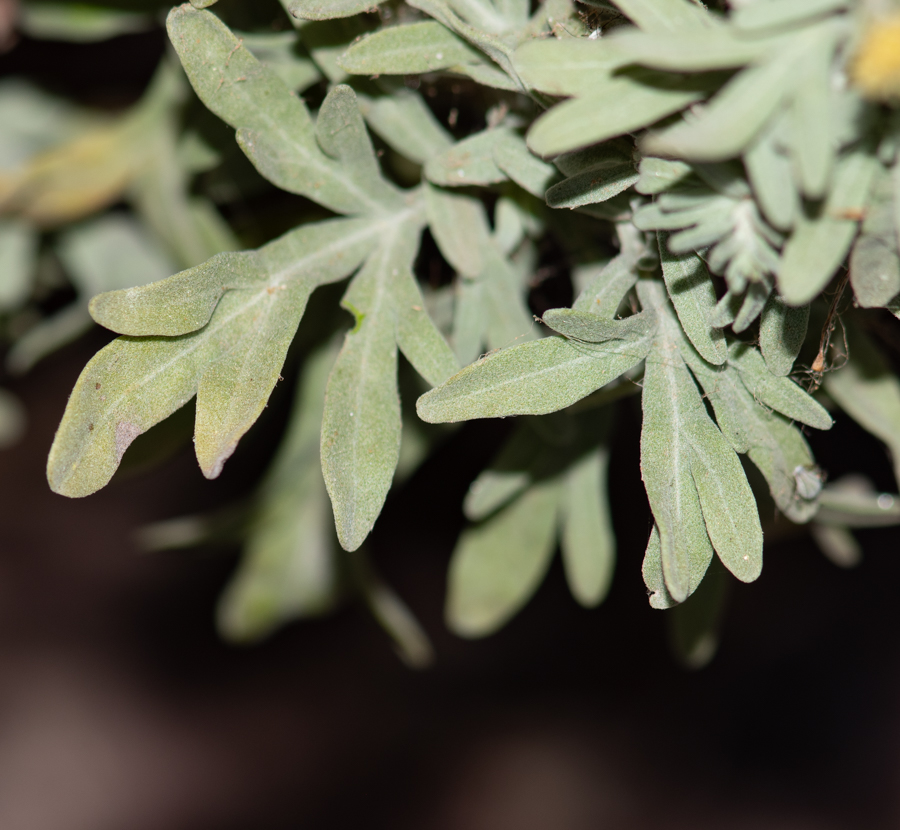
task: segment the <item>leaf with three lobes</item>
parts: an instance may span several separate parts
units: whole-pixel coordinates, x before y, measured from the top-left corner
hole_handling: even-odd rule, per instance
[[[346,550],[356,550],[374,525],[391,485],[399,456],[401,421],[397,382],[397,345],[415,367],[431,384],[438,383],[459,367],[452,352],[424,310],[424,303],[411,269],[417,252],[422,223],[412,212],[404,220],[384,229],[377,248],[350,285],[342,304],[356,316],[356,326],[349,332],[329,378],[322,429],[321,450],[323,475],[331,498],[339,540]]]
[[[120,337],[90,360],[75,386],[49,455],[48,476],[53,491],[70,496],[85,496],[107,484],[132,440],[198,395],[196,451],[205,476],[215,477],[245,431],[257,418],[276,383],[288,347],[313,289],[319,284],[338,280],[355,270],[385,231],[386,222],[338,219],[299,228],[256,251],[219,255],[208,263],[149,286],[115,292],[96,298],[92,307],[98,322],[129,335],[161,331],[169,336]]]
[[[324,348],[306,360],[287,432],[273,464],[262,487],[259,504],[239,567],[222,594],[217,613],[219,631],[230,640],[244,642],[262,639],[287,620],[322,613],[333,605],[338,587],[336,548],[330,508],[319,461],[319,440],[326,380],[336,354],[335,348]]]
[[[778,275],[778,285],[781,295],[789,305],[798,306],[810,302],[828,282],[843,262],[857,231],[859,213],[865,208],[870,187],[879,166],[876,158],[864,149],[856,149],[837,162],[832,187],[827,200],[818,213],[800,217],[791,236],[785,245]]]
[[[540,584],[550,563],[555,547],[557,518],[563,485],[557,478],[534,485],[512,503],[480,525],[464,530],[450,563],[446,618],[449,627],[458,634],[468,637],[484,636],[498,629],[524,605]]]
[[[237,130],[238,143],[262,175],[281,188],[307,197],[341,214],[382,213],[403,208],[403,195],[374,173],[376,163],[352,90],[342,85],[332,89],[322,106],[317,130],[303,102],[271,71],[261,65],[230,30],[212,13],[183,6],[171,10],[167,23],[170,37],[195,91],[209,109]]]

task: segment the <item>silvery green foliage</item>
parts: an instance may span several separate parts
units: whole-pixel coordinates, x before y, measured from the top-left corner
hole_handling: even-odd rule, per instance
[[[528,0],[409,0],[404,4],[285,1],[296,31],[277,35],[238,35],[199,0],[171,11],[168,32],[191,85],[206,107],[234,130],[240,148],[263,178],[335,214],[299,226],[253,250],[219,253],[163,281],[102,293],[90,303],[93,319],[122,335],[90,361],[75,388],[49,457],[50,486],[64,495],[84,496],[107,484],[131,441],[196,396],[195,450],[204,475],[215,478],[270,399],[313,290],[346,279],[343,346],[309,361],[286,442],[261,491],[244,564],[222,602],[221,626],[234,637],[254,637],[286,619],[330,608],[346,571],[414,664],[428,652],[414,622],[366,565],[335,548],[326,522],[328,494],[339,544],[356,552],[374,527],[395,476],[404,432],[397,376],[401,352],[430,389],[416,401],[418,416],[430,424],[525,415],[498,456],[473,484],[464,508],[469,520],[451,561],[446,620],[462,636],[483,636],[512,618],[540,585],[559,542],[572,594],[585,606],[597,605],[609,590],[615,547],[607,498],[608,458],[617,400],[641,393],[640,467],[654,521],[642,567],[653,608],[674,608],[672,641],[688,666],[710,659],[729,573],[744,583],[758,579],[763,565],[763,524],[744,464],[756,466],[779,513],[812,531],[833,559],[852,559],[850,526],[898,521],[894,501],[825,484],[802,430],[831,428],[833,416],[797,382],[796,362],[803,353],[831,400],[900,456],[900,383],[838,296],[818,299],[845,265],[859,306],[900,309],[900,122],[853,72],[878,11],[852,0],[752,0],[725,14],[688,0],[616,0],[600,28],[591,25],[592,6],[546,0],[533,12]],[[481,127],[458,137],[436,118],[427,98],[392,75],[479,84],[486,103]],[[528,303],[528,286],[536,281],[538,243],[550,233],[566,252],[579,291],[571,307],[550,309],[535,324]],[[420,286],[414,268],[425,228],[455,275],[447,318],[430,317],[436,295]],[[16,262],[29,243],[26,231],[4,224]],[[296,94],[316,82],[325,96],[315,113]],[[403,166],[380,163],[368,130]],[[162,227],[166,211],[145,210]]]

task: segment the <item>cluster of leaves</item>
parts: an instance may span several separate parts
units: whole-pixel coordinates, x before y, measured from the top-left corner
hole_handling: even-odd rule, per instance
[[[857,481],[825,485],[802,430],[830,428],[835,404],[900,455],[900,385],[866,328],[879,312],[853,312],[841,305],[847,274],[858,307],[900,311],[900,123],[892,103],[900,94],[898,18],[863,0],[753,0],[713,11],[689,0],[546,0],[533,10],[529,0],[302,0],[284,1],[295,27],[288,33],[241,35],[197,0],[169,13],[168,34],[191,85],[204,106],[235,130],[240,149],[266,180],[331,212],[251,251],[220,253],[165,280],[99,294],[89,305],[93,319],[121,335],[87,365],[73,392],[49,457],[48,476],[55,492],[85,496],[108,483],[131,442],[196,396],[195,447],[203,474],[214,478],[267,404],[315,287],[350,278],[341,305],[355,318],[339,349],[325,344],[306,359],[291,427],[250,515],[246,558],[220,606],[222,628],[237,639],[260,636],[287,619],[331,608],[349,583],[357,587],[414,663],[428,655],[420,630],[366,562],[333,545],[329,505],[341,549],[358,552],[374,525],[397,473],[411,470],[428,448],[398,387],[398,351],[431,389],[416,401],[418,417],[429,424],[526,415],[464,504],[469,520],[450,564],[447,621],[457,633],[477,637],[494,631],[522,607],[540,583],[559,540],[573,595],[586,606],[603,601],[616,555],[604,483],[615,410],[630,411],[622,398],[641,392],[641,470],[654,521],[642,569],[652,606],[673,611],[674,639],[687,662],[698,665],[711,656],[726,571],[748,583],[762,570],[763,534],[757,502],[769,497],[788,521],[806,524],[832,559],[847,564],[859,557],[849,527],[900,522],[900,502]],[[527,301],[537,270],[537,244],[552,237],[565,253],[577,295],[571,307],[547,310],[536,328]],[[423,94],[445,80],[482,90],[468,102],[486,127],[458,138],[445,128]],[[414,267],[425,227],[456,276],[450,286],[428,289],[417,280]],[[803,347],[810,351],[813,390],[825,374],[824,392],[814,396],[790,377]],[[179,524],[156,528],[158,545],[197,534]],[[296,92],[305,89],[326,92],[315,115]],[[751,489],[742,455],[758,470],[769,491]],[[366,126],[387,152],[382,166]]]

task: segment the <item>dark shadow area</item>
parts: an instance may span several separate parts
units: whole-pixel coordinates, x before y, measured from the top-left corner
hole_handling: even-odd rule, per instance
[[[371,541],[375,561],[427,627],[439,655],[434,669],[416,674],[403,666],[367,615],[354,607],[324,620],[292,625],[258,648],[238,649],[220,643],[212,626],[215,601],[234,564],[233,552],[139,555],[131,535],[149,521],[229,503],[252,486],[277,438],[280,415],[252,430],[218,481],[206,482],[186,447],[155,471],[121,477],[98,495],[72,502],[49,493],[42,473],[45,456],[69,389],[82,365],[104,339],[98,333],[41,365],[13,388],[27,403],[31,421],[25,442],[3,454],[0,476],[3,537],[0,579],[0,826],[14,830],[180,830],[260,828],[537,828],[656,827],[891,828],[897,823],[899,649],[894,643],[893,587],[900,578],[896,531],[860,533],[867,555],[861,567],[845,573],[827,562],[804,537],[767,548],[764,575],[754,586],[733,586],[720,653],[707,670],[689,674],[676,666],[667,652],[663,612],[650,610],[639,571],[649,520],[637,466],[638,409],[635,401],[623,402],[610,472],[620,561],[611,596],[599,610],[581,610],[569,595],[558,563],[533,601],[500,634],[470,643],[448,634],[441,620],[446,563],[462,521],[459,508],[465,489],[509,431],[510,421],[469,423],[390,498]],[[882,458],[874,458],[872,474],[879,479]]]

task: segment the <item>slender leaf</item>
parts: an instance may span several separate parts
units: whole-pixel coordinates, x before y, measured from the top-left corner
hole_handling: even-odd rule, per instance
[[[327,20],[335,18],[349,17],[360,13],[374,10],[384,0],[324,0],[293,0],[288,7],[291,15],[301,19],[310,20]]]
[[[568,178],[552,186],[546,193],[547,205],[556,208],[572,208],[605,201],[628,189],[638,181],[639,175],[635,172],[633,163],[619,167],[605,167],[591,169]]]
[[[768,369],[774,375],[785,376],[790,373],[805,339],[809,316],[809,305],[804,305],[796,308],[786,305],[778,296],[773,294],[768,301],[762,313],[760,328],[760,348]]]
[[[448,149],[453,143],[452,137],[446,132],[428,108],[420,95],[408,89],[398,89],[390,94],[371,98],[358,96],[361,110],[370,127],[394,149],[416,163],[424,164],[432,157]]]
[[[818,402],[796,384],[787,378],[773,375],[767,368],[759,351],[747,345],[736,345],[729,349],[729,360],[739,371],[743,382],[755,399],[788,417],[799,421],[815,428],[825,430],[830,429],[833,424],[832,418]]]
[[[490,355],[467,367],[440,386],[423,395],[417,403],[417,411],[424,421],[435,423],[524,414],[544,414],[565,408],[629,370],[645,357],[650,346],[649,338],[611,341],[600,344],[586,344],[559,337],[548,338],[502,350]]]
[[[494,146],[510,134],[504,127],[486,130],[468,137],[442,153],[429,159],[424,168],[425,177],[434,184],[449,186],[484,185],[506,180],[507,176],[497,165],[494,159]]]
[[[878,161],[868,152],[857,150],[843,158],[838,164],[832,189],[826,202],[819,212],[809,217],[801,217],[785,246],[778,276],[778,286],[782,296],[788,304],[795,306],[806,304],[819,293],[842,263],[857,231],[858,217],[865,206],[871,183],[878,168]]]
[[[376,74],[419,74],[480,60],[479,53],[442,25],[433,21],[424,21],[406,25],[389,27],[372,33],[350,47],[339,59],[339,65],[351,74],[371,75]]]
[[[609,459],[609,450],[602,446],[575,464],[566,475],[564,495],[560,502],[562,514],[561,549],[568,583],[575,598],[584,606],[593,607],[603,601],[610,587],[615,563],[615,538],[612,526],[606,483]]]
[[[398,192],[385,202],[388,185],[382,183],[373,195],[370,176],[371,165],[363,161],[369,140],[362,135],[361,116],[351,114],[349,88],[339,87],[332,90],[323,108],[331,124],[350,117],[348,135],[332,148],[337,155],[349,154],[357,164],[345,165],[319,148],[312,120],[302,101],[270,70],[264,68],[219,19],[209,12],[182,6],[171,10],[167,23],[171,40],[195,90],[206,106],[237,130],[238,142],[262,175],[283,189],[306,196],[339,213],[384,212],[386,208],[396,209],[403,204]]]
[[[874,345],[862,331],[855,327],[848,327],[849,358],[847,364],[840,369],[827,375],[825,379],[825,389],[840,407],[865,429],[885,443],[889,448],[893,459],[896,479],[900,483],[900,383]]]
[[[715,290],[709,275],[701,259],[694,253],[679,256],[669,253],[665,235],[659,234],[660,254],[666,286],[685,332],[698,352],[711,363],[721,364],[726,358],[726,346],[722,330],[710,326],[710,318],[716,304]]]
[[[323,613],[335,603],[338,586],[336,548],[327,495],[319,462],[319,439],[326,381],[336,354],[336,349],[325,348],[307,360],[294,406],[291,423],[271,469],[263,485],[260,501],[241,563],[221,597],[217,614],[219,630],[229,639],[242,642],[259,640],[288,620]]]
[[[555,547],[557,518],[563,485],[557,479],[533,486],[514,502],[481,525],[467,529],[460,538],[450,564],[446,616],[448,626],[457,634],[468,637],[484,636],[498,629],[524,605],[540,584],[548,567]]]
[[[698,118],[677,124],[663,132],[648,136],[643,142],[642,149],[645,154],[671,156],[682,159],[706,162],[726,160],[738,156],[753,140],[779,108],[785,96],[784,78],[793,74],[796,60],[795,50],[789,48],[772,58],[743,71],[726,84]]]
[[[663,88],[644,84],[640,78],[626,75],[611,77],[592,77],[591,90],[582,97],[559,104],[536,120],[527,134],[528,146],[538,155],[544,157],[557,155],[646,127],[702,98],[704,93],[693,89]]]

